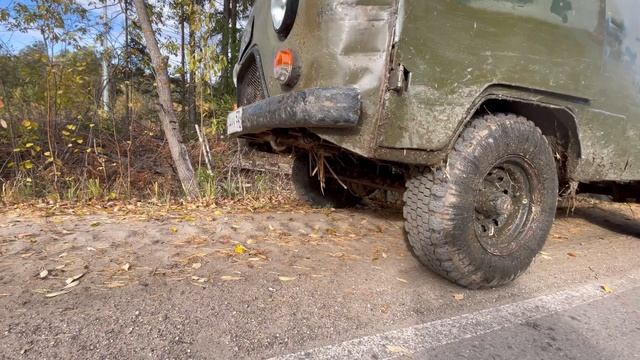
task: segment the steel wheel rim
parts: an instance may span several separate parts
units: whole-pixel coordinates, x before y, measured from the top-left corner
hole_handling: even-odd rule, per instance
[[[485,175],[479,184],[475,199],[474,229],[477,238],[484,249],[495,255],[503,256],[510,255],[521,247],[526,241],[525,233],[533,221],[534,203],[538,197],[535,193],[537,187],[534,168],[526,159],[520,156],[508,156],[495,163]]]

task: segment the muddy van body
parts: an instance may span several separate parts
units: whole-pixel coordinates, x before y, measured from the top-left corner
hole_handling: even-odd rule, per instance
[[[276,0],[257,0],[243,36],[236,72],[238,110],[228,115],[228,135],[243,137],[253,148],[295,155],[293,179],[298,195],[315,206],[351,206],[377,189],[404,190],[406,231],[416,256],[434,271],[466,287],[496,286],[510,281],[523,272],[543,245],[553,221],[558,194],[574,192],[578,184],[634,196],[640,177],[640,6],[632,0]]]

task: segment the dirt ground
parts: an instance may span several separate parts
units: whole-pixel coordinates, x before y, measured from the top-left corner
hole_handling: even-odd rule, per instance
[[[434,320],[545,294],[589,281],[605,283],[640,267],[640,206],[582,199],[572,214],[561,208],[546,246],[527,272],[513,284],[498,289],[471,291],[453,285],[422,267],[409,251],[403,236],[401,209],[314,210],[294,205],[275,211],[252,211],[240,209],[110,205],[104,208],[68,208],[48,209],[4,208],[0,222],[0,358],[66,359],[165,358],[223,359],[228,358],[264,358],[290,353],[370,334]]]

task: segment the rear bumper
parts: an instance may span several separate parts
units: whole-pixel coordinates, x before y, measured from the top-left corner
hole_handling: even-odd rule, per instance
[[[357,126],[361,115],[361,101],[359,89],[353,88],[315,88],[280,95],[261,100],[249,105],[244,106],[229,114],[227,121],[228,134],[235,136],[245,134],[257,133],[276,128],[353,128]]]

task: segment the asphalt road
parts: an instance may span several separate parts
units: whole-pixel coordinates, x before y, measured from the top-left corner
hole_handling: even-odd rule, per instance
[[[0,222],[0,359],[334,359],[338,358],[475,359],[634,359],[640,354],[639,308],[640,264],[640,206],[582,201],[573,213],[560,209],[545,248],[536,258],[530,269],[512,284],[500,288],[475,291],[460,288],[431,273],[412,256],[403,237],[401,213],[397,209],[337,211],[319,211],[294,206],[277,210],[205,209],[179,207],[110,206],[91,209],[4,209]],[[67,280],[78,278],[75,285],[67,288]]]
[[[520,359],[524,360],[557,359],[640,359],[640,288],[636,287],[615,295],[571,308],[560,312],[515,324],[494,331],[416,353],[413,357],[425,359]]]
[[[273,358],[275,360],[356,358],[361,359],[588,359],[640,359],[640,279],[637,273],[615,282],[617,292],[614,296],[612,288],[589,284],[552,294],[401,329],[354,339],[340,343]]]

